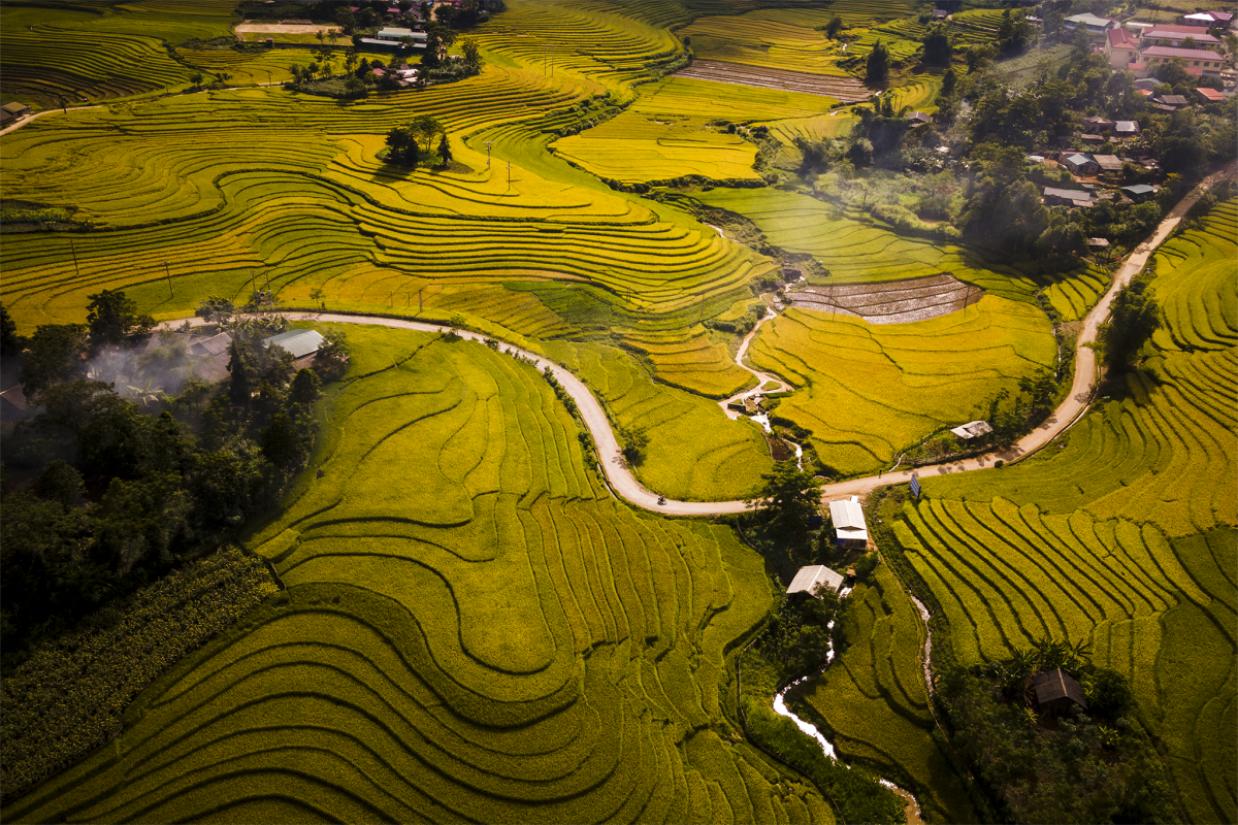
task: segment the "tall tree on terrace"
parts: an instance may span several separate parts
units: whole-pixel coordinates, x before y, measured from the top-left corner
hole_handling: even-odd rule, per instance
[[[881,41],[876,41],[867,59],[866,66],[866,83],[871,86],[884,87],[889,81],[890,62],[888,50]]]
[[[118,345],[128,338],[148,334],[154,325],[154,320],[148,315],[138,313],[136,302],[122,291],[105,289],[101,292],[89,295],[87,322],[91,345],[96,348],[109,344]]]

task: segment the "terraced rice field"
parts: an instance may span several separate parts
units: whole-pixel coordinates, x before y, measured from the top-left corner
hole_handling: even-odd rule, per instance
[[[812,442],[824,464],[844,475],[874,472],[892,464],[901,451],[941,428],[943,422],[961,423],[986,416],[993,397],[1003,389],[1016,393],[1018,380],[1054,365],[1056,348],[1050,325],[1041,311],[1027,303],[986,295],[965,310],[910,324],[873,324],[849,315],[829,315],[812,310],[789,309],[761,330],[750,351],[753,365],[789,379],[798,389],[782,401],[775,414],[813,431]]]
[[[1147,373],[1130,378],[1122,396],[1104,400],[1069,432],[1062,443],[1015,467],[926,481],[927,502],[904,508],[895,528],[907,556],[949,619],[948,643],[963,662],[996,657],[1044,636],[1090,642],[1098,660],[1126,674],[1134,687],[1143,720],[1162,743],[1186,815],[1193,821],[1231,821],[1238,817],[1238,800],[1233,781],[1238,762],[1233,736],[1238,678],[1235,673],[1236,583],[1238,468],[1238,305],[1236,301],[1238,202],[1215,207],[1199,227],[1187,230],[1158,250],[1153,288],[1163,308],[1165,326],[1156,334]]]
[[[1035,292],[1035,284],[1016,273],[990,268],[959,247],[946,243],[900,234],[880,226],[863,216],[804,194],[767,188],[757,189],[715,189],[694,194],[702,202],[744,215],[754,221],[771,243],[786,250],[811,254],[830,271],[828,285],[902,280],[946,273],[991,292],[1020,300],[1028,300]]]
[[[227,35],[231,12],[235,5],[231,0],[208,0],[191,4],[139,0],[126,6],[98,4],[66,4],[41,8],[10,4],[0,11],[0,33],[5,45],[0,61],[6,97],[44,108],[59,106],[61,98],[69,102],[120,97],[187,84],[194,70],[175,58],[166,48],[194,38],[205,39]]]
[[[869,284],[853,284],[833,286],[808,286],[787,291],[786,296],[794,305],[821,312],[851,315],[878,324],[907,323],[948,314],[962,310],[978,301],[983,293],[979,288],[962,282],[947,273],[904,281]]]
[[[822,674],[793,695],[807,706],[807,714],[819,722],[819,728],[827,731],[839,755],[848,762],[869,764],[884,776],[896,777],[902,787],[913,788],[921,806],[934,822],[976,822],[964,785],[933,736],[935,723],[929,703],[922,662],[926,631],[911,601],[889,567],[878,566],[871,584],[859,584],[847,599],[842,628],[848,646]]]
[[[644,462],[635,469],[636,475],[648,488],[675,499],[706,500],[732,500],[755,495],[761,484],[761,475],[773,469],[769,447],[758,426],[746,420],[729,420],[715,401],[653,381],[650,369],[628,352],[603,344],[572,344],[557,341],[546,348],[549,355],[581,377],[602,398],[613,421],[625,429],[643,429],[650,440]],[[657,365],[652,374],[666,382],[665,366]],[[735,368],[744,378],[737,386],[744,387],[752,383],[751,376]],[[702,369],[689,366],[697,375]]]
[[[322,477],[309,472],[285,513],[248,543],[274,563],[288,593],[156,685],[130,714],[130,726],[120,741],[4,811],[6,821],[239,819],[249,821],[465,819],[487,821],[752,821],[833,822],[829,807],[815,791],[780,770],[745,743],[723,711],[728,701],[725,651],[767,611],[772,596],[759,560],[725,528],[637,515],[614,500],[585,465],[574,423],[535,369],[476,344],[405,332],[348,328],[355,355],[349,378],[328,399],[326,441],[317,454]]]
[[[742,123],[814,116],[828,111],[834,100],[796,92],[750,89],[689,78],[683,72],[641,89],[640,97],[626,111],[594,128],[551,144],[556,154],[601,177],[626,183],[648,182],[694,176],[718,180],[753,181],[760,179],[753,167],[756,156],[756,145],[724,130],[724,122]]]

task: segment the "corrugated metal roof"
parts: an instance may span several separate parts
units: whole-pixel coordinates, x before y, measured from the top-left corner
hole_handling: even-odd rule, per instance
[[[818,587],[823,584],[829,589],[836,592],[841,588],[844,582],[844,577],[835,571],[823,565],[800,567],[787,589],[786,594],[805,593],[813,595]]]
[[[315,330],[308,329],[291,330],[266,338],[263,343],[268,347],[277,346],[289,353],[295,360],[315,353],[320,349],[324,340],[323,336]]]

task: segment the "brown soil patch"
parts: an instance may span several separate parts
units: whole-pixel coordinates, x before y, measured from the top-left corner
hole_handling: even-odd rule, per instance
[[[807,93],[831,97],[847,103],[868,100],[873,93],[854,77],[831,76],[718,61],[704,60],[694,60],[692,64],[676,73],[676,76],[742,85]]]
[[[243,39],[245,34],[314,34],[319,31],[329,34],[333,32],[342,33],[342,27],[332,24],[320,24],[309,21],[282,21],[275,23],[244,22],[234,26],[234,32]]]
[[[860,317],[872,323],[889,324],[914,322],[955,312],[977,302],[984,293],[981,288],[962,282],[946,272],[935,275],[911,279],[878,283],[859,283],[825,286],[808,286],[788,291],[787,298],[796,306],[827,312],[835,312]]]

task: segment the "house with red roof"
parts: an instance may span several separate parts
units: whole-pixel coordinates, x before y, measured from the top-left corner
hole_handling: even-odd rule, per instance
[[[1114,68],[1126,68],[1139,61],[1139,43],[1133,35],[1125,29],[1120,27],[1107,29],[1104,49],[1110,65]]]

